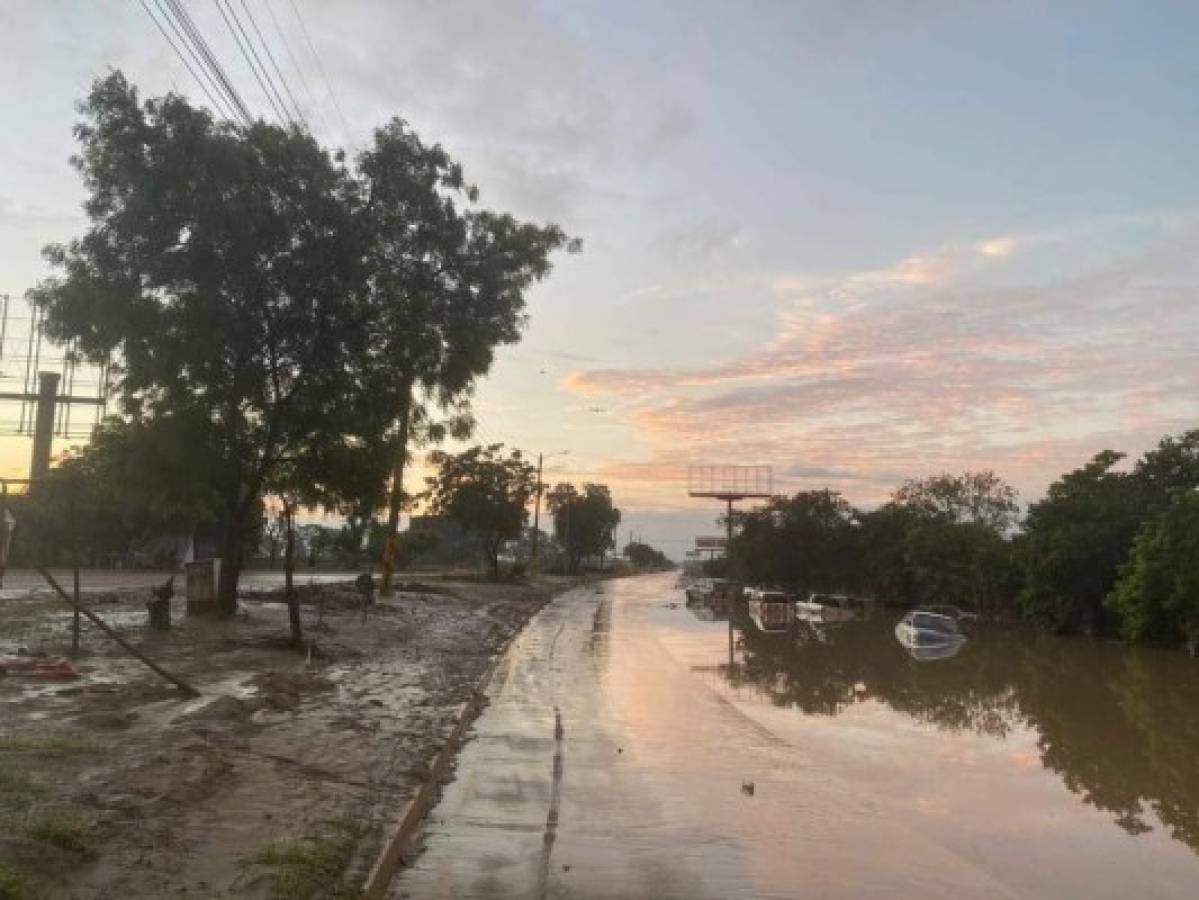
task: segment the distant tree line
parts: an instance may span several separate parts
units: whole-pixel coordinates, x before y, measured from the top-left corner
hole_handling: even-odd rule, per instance
[[[674,568],[674,563],[661,551],[644,542],[636,541],[631,541],[624,547],[624,555],[631,564],[639,569],[654,570],[664,570]]]
[[[876,510],[855,509],[836,491],[816,490],[772,499],[759,508],[734,514],[736,529],[730,557],[733,574],[744,580],[776,584],[798,591],[850,591],[868,593],[890,603],[910,605],[938,603],[956,604],[990,616],[1023,617],[1053,631],[1115,636],[1194,649],[1199,645],[1199,430],[1165,438],[1127,470],[1116,468],[1125,455],[1105,450],[1078,469],[1061,476],[1022,518],[1016,492],[993,472],[946,474],[905,482]]]

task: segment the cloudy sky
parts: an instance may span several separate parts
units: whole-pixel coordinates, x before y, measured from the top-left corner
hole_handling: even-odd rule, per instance
[[[903,478],[965,468],[993,467],[1033,501],[1053,478],[1106,446],[1138,454],[1164,434],[1199,425],[1199,5],[1178,3],[686,0],[350,2],[247,0],[313,129],[329,145],[360,147],[374,126],[397,114],[460,157],[489,205],[560,224],[586,244],[530,296],[531,323],[523,343],[506,351],[477,397],[483,437],[554,455],[547,476],[611,483],[628,527],[678,556],[695,534],[712,532],[714,509],[686,496],[686,466],[693,463],[772,464],[776,490],[831,486],[862,505],[879,502]],[[11,0],[0,10],[0,73],[7,134],[0,148],[0,292],[18,297],[45,272],[38,247],[79,232],[81,188],[68,164],[75,102],[108,67],[121,67],[148,94],[175,89],[205,99],[137,0]],[[268,116],[269,107],[211,0],[183,0],[254,110]],[[0,469],[19,475],[29,446],[9,437],[0,442]]]

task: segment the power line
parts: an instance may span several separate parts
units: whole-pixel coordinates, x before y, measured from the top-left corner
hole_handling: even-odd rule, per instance
[[[316,62],[320,74],[343,127],[346,144],[352,144],[351,130],[335,93],[328,75],[312,40],[295,0],[289,0],[293,12],[300,25],[301,30],[311,54]]]
[[[166,0],[176,19],[188,36],[192,44],[205,61],[205,68],[221,87],[222,92],[245,126],[252,125],[254,118],[245,102],[234,86],[203,35],[179,0]]]
[[[199,85],[211,104],[222,118],[232,118],[225,106],[218,101],[208,86],[157,18],[144,0],[138,0],[142,7],[167,42]],[[161,0],[154,0],[164,18],[200,67],[211,80],[211,76],[191,46],[184,38],[174,21],[161,6]],[[219,91],[214,82],[214,87]]]
[[[333,133],[320,105],[317,101],[294,51],[288,38],[273,10],[272,0],[263,0],[270,18],[291,63],[298,77],[301,88],[310,107],[320,120],[323,131],[327,134]]]
[[[242,5],[254,31],[267,55],[268,59],[275,71],[279,83],[290,100],[293,108],[296,113],[296,118],[307,127],[303,114],[279,66],[269,45],[265,39],[246,1],[241,0]]]
[[[283,111],[272,90],[268,85],[269,74],[264,78],[258,67],[261,63],[256,50],[250,42],[230,0],[226,0],[228,12],[219,0],[213,1],[239,49],[247,62],[253,76],[259,85],[281,124],[289,123],[290,117]]]

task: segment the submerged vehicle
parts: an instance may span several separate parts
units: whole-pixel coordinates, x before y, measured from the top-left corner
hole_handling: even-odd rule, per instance
[[[857,618],[857,614],[850,606],[851,598],[845,595],[813,593],[805,600],[797,600],[794,604],[797,616],[813,622],[822,622],[826,623],[850,621]]]
[[[926,609],[917,609],[907,613],[895,626],[896,639],[918,659],[938,659],[956,655],[967,638],[961,633],[957,619],[952,616]]]
[[[741,595],[741,583],[727,579],[704,579],[686,589],[687,606],[707,605],[717,612],[728,612],[732,605]]]
[[[788,631],[793,619],[793,598],[784,591],[759,588],[746,590],[748,615],[760,631],[776,633]]]

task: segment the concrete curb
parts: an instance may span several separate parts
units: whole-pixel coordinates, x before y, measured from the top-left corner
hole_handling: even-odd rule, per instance
[[[500,664],[504,662],[512,645],[527,627],[527,620],[505,643],[491,661],[476,685],[471,699],[465,704],[449,737],[433,758],[429,767],[429,775],[406,805],[371,869],[362,888],[362,896],[367,900],[382,900],[401,862],[403,853],[426,815],[435,803],[441,781],[456,755],[463,734],[481,712],[485,704],[486,692]]]

